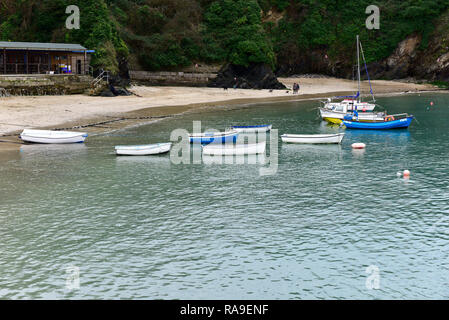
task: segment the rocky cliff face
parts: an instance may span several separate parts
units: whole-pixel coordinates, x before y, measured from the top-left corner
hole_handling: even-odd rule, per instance
[[[422,43],[422,36],[414,34],[408,37],[400,43],[395,51],[391,56],[384,60],[379,62],[373,63],[368,66],[370,73],[374,78],[397,79],[412,77],[420,79],[449,81],[449,48],[445,46],[440,36],[432,37],[427,46],[423,48]]]
[[[388,57],[380,61],[369,63],[368,68],[371,79],[402,79],[412,77],[418,79],[449,81],[449,37],[441,33],[432,35],[425,46],[421,34],[411,34],[407,38],[400,42],[394,52]],[[277,75],[286,75],[312,73],[320,73],[338,77],[353,78],[352,64],[348,64],[348,59],[351,63],[355,58],[343,57],[333,61],[329,60],[325,52],[316,50],[306,53],[290,63],[281,64],[277,71]],[[366,74],[362,72],[362,78],[366,78]],[[364,46],[370,45],[364,42]]]
[[[372,78],[395,79],[400,79],[409,77],[414,74],[414,69],[415,61],[418,56],[418,48],[422,40],[421,36],[417,34],[413,34],[408,37],[399,43],[395,51],[388,58],[381,61],[372,63],[368,65],[369,72]]]

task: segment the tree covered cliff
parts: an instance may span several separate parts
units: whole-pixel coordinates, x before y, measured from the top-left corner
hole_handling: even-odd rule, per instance
[[[127,59],[132,69],[157,70],[175,70],[196,63],[231,63],[245,66],[255,63],[264,63],[285,74],[308,72],[320,72],[338,75],[347,75],[351,72],[354,59],[355,35],[360,34],[368,62],[376,63],[385,59],[394,53],[400,42],[412,35],[419,36],[418,54],[430,50],[436,59],[444,54],[449,42],[449,22],[442,17],[448,15],[449,1],[445,0],[318,0],[0,0],[0,41],[76,42],[96,51],[92,65],[118,71],[118,62]],[[365,27],[366,7],[373,4],[380,8],[380,30],[369,30]],[[65,28],[65,21],[68,16],[65,12],[67,5],[77,5],[80,9],[80,30],[69,30]],[[439,48],[429,49],[430,44]]]

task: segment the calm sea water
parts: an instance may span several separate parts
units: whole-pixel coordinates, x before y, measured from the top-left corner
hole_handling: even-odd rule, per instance
[[[113,153],[113,145],[167,141],[173,128],[192,130],[192,120],[201,120],[203,127],[222,129],[232,124],[270,123],[282,133],[311,133],[338,132],[339,128],[325,125],[317,118],[316,101],[279,103],[232,107],[224,106],[199,114],[188,114],[148,125],[91,137],[85,145],[55,146],[33,145],[22,146],[21,151],[0,154],[0,297],[17,299],[40,298],[250,299],[441,299],[449,296],[449,94],[422,94],[378,99],[391,112],[410,112],[418,118],[408,130],[376,132],[348,130],[342,146],[304,146],[279,144],[279,162],[277,174],[266,176],[259,176],[260,164],[233,165],[229,164],[172,164],[168,155],[149,157],[116,157]],[[365,152],[353,152],[350,146],[354,141],[368,144]],[[410,180],[399,179],[395,173],[406,169],[412,171]]]

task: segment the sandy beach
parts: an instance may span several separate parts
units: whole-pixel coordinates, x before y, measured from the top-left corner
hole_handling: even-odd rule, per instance
[[[225,103],[229,104],[267,101],[296,100],[331,97],[335,95],[352,93],[356,88],[356,83],[350,80],[330,78],[278,78],[290,89],[295,81],[301,85],[299,94],[293,95],[291,91],[281,90],[259,90],[229,89],[186,87],[159,87],[133,86],[129,89],[136,95],[113,97],[95,97],[84,95],[50,96],[19,96],[0,98],[0,138],[1,142],[8,141],[25,128],[68,128],[98,124],[89,130],[101,129],[101,124],[112,122],[124,122],[123,118],[139,118],[148,120],[154,117],[160,117],[177,114],[199,107],[219,105]],[[373,84],[374,90],[377,95],[382,94],[436,90],[435,86],[391,81],[375,80]],[[366,82],[362,82],[362,91],[369,92],[369,84]]]

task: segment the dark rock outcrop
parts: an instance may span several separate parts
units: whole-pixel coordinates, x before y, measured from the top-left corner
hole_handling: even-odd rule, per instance
[[[331,76],[336,76],[345,77],[346,75],[339,71],[338,63],[333,65],[329,59],[325,51],[326,50],[315,50],[304,51],[296,55],[286,55],[281,53],[278,58],[278,67],[276,71],[276,75],[281,76],[291,76],[295,74],[325,74]]]
[[[264,64],[254,64],[247,67],[230,64],[225,64],[220,70],[216,78],[212,79],[208,84],[209,87],[230,88],[253,89],[287,89],[284,85],[277,80],[277,78],[270,67]]]
[[[401,79],[406,78],[413,74],[413,68],[417,55],[417,51],[422,39],[420,35],[416,34],[412,34],[404,40],[399,43],[396,49],[388,58],[381,61],[372,63],[367,66],[371,77],[373,78],[394,79]],[[365,79],[365,74],[361,76]]]
[[[133,94],[125,88],[123,87],[115,87],[114,85],[110,84],[109,83],[109,87],[101,92],[99,96],[106,97],[125,96],[129,96]]]

